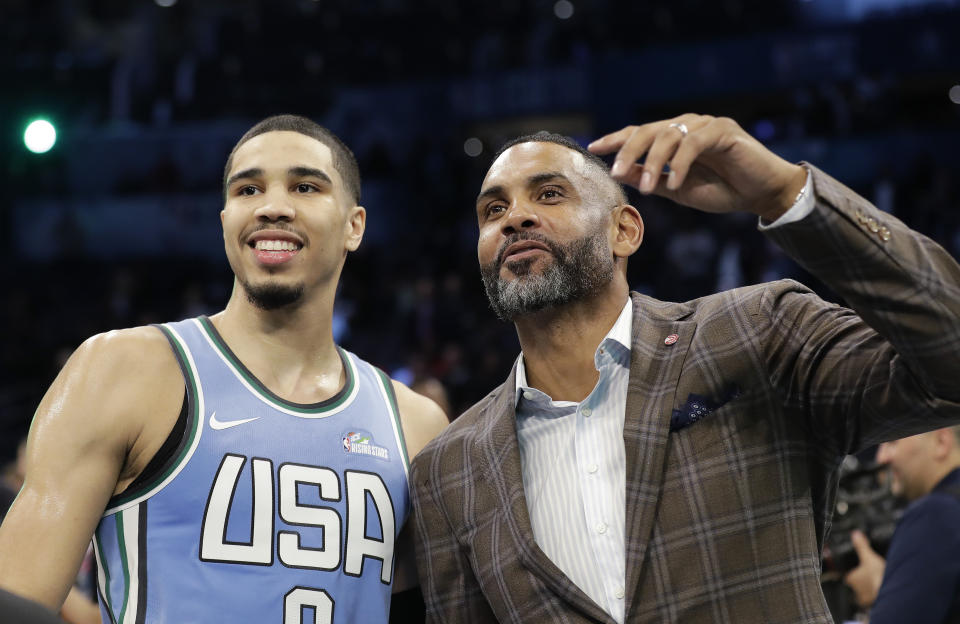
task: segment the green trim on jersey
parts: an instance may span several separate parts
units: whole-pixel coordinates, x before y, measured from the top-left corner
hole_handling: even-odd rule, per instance
[[[254,393],[258,394],[265,402],[287,410],[306,415],[317,415],[338,409],[348,400],[352,398],[355,390],[357,374],[353,363],[346,353],[337,344],[336,348],[344,369],[346,380],[343,388],[333,396],[321,402],[310,404],[295,403],[282,398],[272,392],[240,361],[220,335],[208,317],[198,316],[200,325],[212,343],[229,365]]]
[[[373,367],[378,376],[387,396],[388,402],[388,407],[391,413],[397,434],[397,439],[400,452],[404,460],[406,468],[409,468],[410,463],[397,400],[396,395],[391,379],[379,368]]]
[[[171,455],[171,459],[155,478],[135,490],[123,492],[111,498],[107,505],[107,510],[115,511],[153,490],[162,483],[182,464],[192,448],[195,440],[202,426],[202,418],[199,412],[200,401],[196,381],[199,377],[190,364],[190,360],[179,343],[178,338],[168,327],[161,325],[154,325],[165,335],[173,350],[183,375],[187,391],[187,399],[188,405],[185,435],[176,452]]]

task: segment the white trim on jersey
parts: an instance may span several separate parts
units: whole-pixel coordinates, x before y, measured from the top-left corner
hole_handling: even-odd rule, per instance
[[[394,404],[390,397],[390,393],[384,384],[392,382],[384,375],[376,375],[378,381],[377,385],[381,396],[390,414],[391,425],[393,430],[397,447],[403,461],[404,472],[409,488],[409,454],[404,442],[404,437],[399,429],[400,423],[400,413],[394,408]]]
[[[126,564],[124,569],[126,573],[125,584],[126,593],[125,608],[117,620],[117,624],[135,624],[140,594],[139,577],[139,533],[140,505],[124,509],[121,513],[123,533],[124,557]]]

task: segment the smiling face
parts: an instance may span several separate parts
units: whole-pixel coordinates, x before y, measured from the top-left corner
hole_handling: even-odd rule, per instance
[[[485,287],[493,309],[503,320],[514,320],[519,316],[576,301],[605,286],[613,279],[616,263],[612,247],[611,212],[617,201],[600,176],[606,176],[576,151],[551,142],[525,142],[510,147],[497,158],[485,177],[476,206],[479,227],[478,258]]]
[[[354,205],[333,162],[331,150],[318,140],[293,131],[273,131],[258,135],[244,143],[235,151],[227,177],[225,206],[221,214],[227,258],[238,281],[251,303],[263,309],[272,309],[294,304],[320,284],[334,290],[347,252],[359,247],[365,224],[365,209]]]

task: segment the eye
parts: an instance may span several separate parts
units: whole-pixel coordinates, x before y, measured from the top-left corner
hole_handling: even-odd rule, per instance
[[[488,219],[496,218],[505,212],[508,207],[502,203],[493,202],[484,206],[482,213],[484,217]]]
[[[246,185],[239,188],[236,192],[237,195],[242,196],[251,196],[260,193],[260,191],[257,187],[250,185]]]
[[[562,189],[558,187],[552,186],[543,188],[539,193],[538,200],[543,200],[558,199],[563,197]]]
[[[314,185],[306,182],[302,182],[295,185],[295,191],[298,193],[309,193],[318,191],[318,188]]]

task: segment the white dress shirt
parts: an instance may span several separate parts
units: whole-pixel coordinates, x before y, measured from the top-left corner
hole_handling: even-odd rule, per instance
[[[592,392],[581,402],[554,401],[541,391],[528,387],[522,353],[517,363],[517,429],[521,458],[524,489],[535,541],[554,564],[591,598],[619,622],[624,621],[625,567],[625,479],[626,463],[623,436],[624,415],[629,373],[632,320],[632,301],[628,298],[615,324],[596,350],[594,360],[601,377]]]

